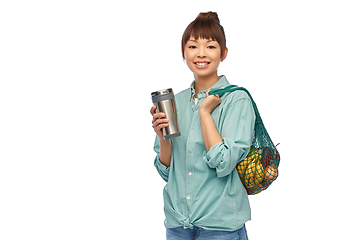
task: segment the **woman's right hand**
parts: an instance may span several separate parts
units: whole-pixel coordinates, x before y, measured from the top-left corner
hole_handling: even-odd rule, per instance
[[[161,112],[156,113],[157,106],[153,106],[150,111],[153,117],[152,124],[153,128],[157,135],[158,135],[159,139],[163,139],[163,133],[162,128],[169,126],[169,119],[165,118],[165,113]]]

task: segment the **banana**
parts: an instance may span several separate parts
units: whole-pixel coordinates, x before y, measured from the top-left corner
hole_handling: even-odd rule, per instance
[[[257,158],[253,159],[249,165],[248,166],[245,172],[245,179],[244,177],[246,187],[250,188],[257,187],[258,187],[263,180],[265,175],[264,169],[260,160],[258,156]]]
[[[251,146],[249,153],[246,158],[241,161],[237,166],[237,171],[240,178],[244,184],[246,183],[245,178],[246,180],[246,171],[249,166],[251,162],[253,162],[257,160],[262,156],[258,154],[258,149],[257,149],[253,146]]]

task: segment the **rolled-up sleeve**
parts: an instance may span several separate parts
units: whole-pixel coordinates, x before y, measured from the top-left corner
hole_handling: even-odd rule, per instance
[[[255,114],[252,105],[251,100],[247,98],[243,98],[228,106],[223,112],[223,120],[219,122],[218,131],[223,140],[223,142],[218,143],[210,148],[210,149],[204,157],[204,160],[210,168],[215,168],[218,177],[223,177],[229,175],[235,168],[238,163],[246,157],[250,149],[253,140],[255,120]]]
[[[156,168],[159,174],[167,183],[168,180],[169,170],[170,169],[161,163],[159,158],[160,152],[160,147],[159,140],[158,136],[156,136],[154,146],[154,150],[156,153],[157,154],[155,158],[154,165]]]

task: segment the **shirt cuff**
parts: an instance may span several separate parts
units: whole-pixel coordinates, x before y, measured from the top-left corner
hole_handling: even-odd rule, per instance
[[[163,180],[167,182],[168,181],[168,177],[170,169],[171,168],[167,167],[160,162],[159,156],[156,156],[154,163],[155,166],[159,174],[163,179]]]
[[[219,142],[210,148],[210,149],[207,153],[204,158],[204,160],[208,165],[211,168],[216,168],[220,164],[222,157],[222,153],[221,149],[223,144],[224,144],[223,142]]]
[[[159,158],[159,156],[157,156],[155,162],[155,166],[161,171],[163,171],[168,172],[169,170],[169,168],[162,164]]]

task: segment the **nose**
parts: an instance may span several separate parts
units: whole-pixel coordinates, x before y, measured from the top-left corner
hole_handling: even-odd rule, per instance
[[[200,46],[197,57],[202,58],[206,57],[206,52],[205,48],[201,47]]]

